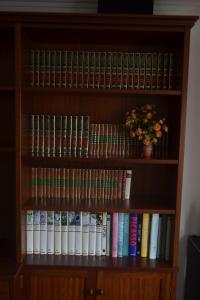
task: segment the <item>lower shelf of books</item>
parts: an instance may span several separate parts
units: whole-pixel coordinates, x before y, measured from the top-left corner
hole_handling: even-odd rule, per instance
[[[154,269],[163,271],[163,270],[172,268],[172,264],[168,261],[161,259],[157,259],[155,260],[146,258],[136,257],[130,257],[114,258],[110,256],[103,256],[99,257],[95,256],[90,256],[62,255],[26,255],[24,261],[24,265],[31,266],[47,266],[51,267],[55,266],[76,267],[102,268],[119,268],[133,269],[154,270]]]
[[[43,257],[59,256],[71,260],[71,256],[84,257],[95,257],[93,261],[115,258],[124,258],[125,261],[128,257],[147,258],[151,260],[161,259],[169,262],[172,256],[172,252],[174,225],[174,215],[154,213],[148,213],[98,212],[70,211],[52,211],[26,210],[26,246],[25,244],[26,254],[35,254],[36,258]]]

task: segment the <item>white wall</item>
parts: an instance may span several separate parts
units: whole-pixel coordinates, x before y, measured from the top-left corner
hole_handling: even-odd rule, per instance
[[[200,235],[200,180],[199,182],[200,156],[200,53],[200,20],[191,31],[191,39],[189,73],[188,102],[187,110],[186,127],[185,154],[182,200],[180,234],[180,269],[178,277],[177,300],[183,300],[184,290],[184,284],[186,260],[186,248],[188,235],[193,234]],[[97,6],[97,0],[66,0],[32,1],[28,0],[18,1],[4,1],[0,0],[0,11],[44,11],[67,12],[96,12]],[[200,0],[154,0],[154,14],[185,15],[200,15]]]

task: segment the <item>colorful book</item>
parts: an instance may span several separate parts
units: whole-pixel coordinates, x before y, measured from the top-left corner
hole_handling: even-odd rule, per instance
[[[118,249],[118,213],[116,212],[114,212],[112,216],[112,257],[117,257],[118,253],[117,251]]]
[[[123,235],[124,219],[124,213],[118,213],[118,234],[117,249],[117,255],[118,257],[122,257],[123,255]]]
[[[132,256],[136,256],[137,254],[137,230],[138,214],[136,213],[131,213],[130,216],[130,228],[129,245],[129,255]]]
[[[150,215],[149,213],[145,213],[143,214],[142,225],[142,231],[141,248],[141,257],[147,257],[148,255],[148,251],[149,235],[149,231],[150,219]]]
[[[123,232],[123,245],[122,256],[128,256],[129,254],[129,239],[130,223],[130,214],[128,213],[124,213],[124,217]]]
[[[159,214],[155,213],[152,214],[151,224],[150,237],[149,254],[149,258],[152,259],[156,259],[157,251],[158,232],[159,224]]]

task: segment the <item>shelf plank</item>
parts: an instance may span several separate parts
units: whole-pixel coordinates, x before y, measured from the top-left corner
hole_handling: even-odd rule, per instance
[[[140,197],[134,196],[134,201],[124,200],[120,201],[120,200],[111,201],[101,200],[92,200],[84,199],[78,200],[66,199],[68,200],[62,199],[57,199],[39,200],[29,199],[23,206],[23,210],[46,210],[50,211],[54,210],[67,211],[82,211],[99,212],[97,211],[104,212],[102,211],[111,212],[129,212],[145,213],[143,212],[153,213],[168,214],[175,215],[175,209],[166,201],[160,201],[164,199],[162,197],[146,196]]]
[[[29,87],[25,87],[24,89],[23,87],[23,92],[28,93],[42,93],[55,94],[60,93],[60,94],[64,93],[71,94],[110,94],[135,95],[150,95],[154,96],[158,95],[175,96],[181,96],[182,94],[181,90],[160,90],[140,89],[108,89],[82,88],[45,88]]]
[[[178,160],[176,159],[149,159],[117,158],[82,158],[60,157],[33,157],[23,156],[23,161],[27,164],[32,166],[49,167],[53,166],[56,167],[81,167],[82,168],[87,167],[85,168],[94,167],[105,167],[103,168],[109,167],[114,169],[115,168],[125,168],[129,169],[129,168],[134,166],[134,164],[145,165],[178,165]]]
[[[151,260],[147,258],[135,257],[128,257],[116,258],[105,256],[86,256],[64,255],[26,255],[24,259],[24,266],[46,266],[53,267],[51,266],[70,267],[77,267],[86,268],[84,267],[92,268],[121,269],[141,270],[161,271],[168,270],[173,268],[171,263],[163,260]]]

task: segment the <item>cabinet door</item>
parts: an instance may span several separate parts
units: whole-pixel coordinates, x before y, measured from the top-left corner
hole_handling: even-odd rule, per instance
[[[97,285],[98,287],[96,291],[97,297],[98,300],[160,300],[170,300],[170,293],[171,273],[149,272],[138,272],[112,271],[108,271],[104,272],[98,272]]]
[[[0,280],[0,299],[3,300],[10,300],[9,293],[9,282],[6,280]]]
[[[87,289],[87,285],[89,280],[88,272],[75,270],[76,271],[50,270],[33,270],[28,272],[28,274],[25,272],[24,276],[25,280],[26,292],[25,290],[26,295],[25,299],[34,300],[81,300],[85,299],[87,295],[91,296],[87,299],[93,299],[94,295],[93,288]],[[95,280],[96,280],[95,272],[94,274]]]

